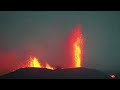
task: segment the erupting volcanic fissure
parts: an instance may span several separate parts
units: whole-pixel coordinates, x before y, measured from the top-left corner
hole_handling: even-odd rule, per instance
[[[46,62],[45,64],[41,64],[43,63],[35,57],[31,56],[30,55],[29,64],[28,62],[27,67],[42,68],[46,68],[49,69],[54,70],[55,68],[51,66]]]
[[[70,55],[72,59],[71,66],[69,66],[73,68],[78,67],[82,67],[83,57],[83,53],[84,39],[82,33],[82,29],[80,25],[76,27],[73,32],[70,38]]]
[[[45,67],[45,68],[49,69],[54,70],[55,68],[51,66],[46,62]]]
[[[83,52],[84,44],[84,40],[82,32],[82,29],[80,25],[78,25],[73,31],[69,39],[69,50],[68,50],[70,54],[69,53],[70,57],[70,67],[69,65],[70,68],[83,67]],[[39,60],[34,55],[30,55],[28,60],[27,64],[23,65],[23,68],[28,67],[41,68],[45,68],[53,70],[57,68],[50,66],[52,65],[47,64],[49,63],[47,62],[44,63]]]
[[[41,68],[42,68],[42,67],[41,63],[39,63],[37,58],[33,57],[35,58],[30,57],[30,67]]]

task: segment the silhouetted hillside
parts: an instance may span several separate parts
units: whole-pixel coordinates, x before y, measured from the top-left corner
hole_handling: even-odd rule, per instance
[[[110,79],[110,77],[104,73],[98,70],[85,68],[75,68],[61,69],[51,70],[44,68],[23,68],[19,69],[14,72],[12,72],[3,76],[0,77],[2,79]]]

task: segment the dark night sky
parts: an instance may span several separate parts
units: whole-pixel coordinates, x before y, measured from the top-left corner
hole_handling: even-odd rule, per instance
[[[83,34],[85,38],[85,50],[84,67],[94,68],[104,70],[110,70],[112,69],[119,70],[120,66],[120,16],[120,12],[118,11],[17,11],[0,11],[0,73],[4,73],[11,70],[22,61],[21,57],[24,57],[26,52],[30,50],[37,56],[41,58],[42,61],[46,60],[52,65],[66,65],[69,61],[67,58],[67,53],[66,55],[65,51],[67,47],[67,39],[70,35],[73,29],[76,25],[81,24],[83,29]]]

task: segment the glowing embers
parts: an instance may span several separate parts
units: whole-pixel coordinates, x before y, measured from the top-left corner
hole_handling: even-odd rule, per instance
[[[82,29],[80,25],[78,26],[74,29],[70,38],[70,55],[72,59],[72,61],[70,67],[74,68],[77,67],[82,67],[83,58],[83,54],[84,40],[82,33]]]
[[[116,77],[117,76],[113,74],[111,75],[110,75],[112,79],[115,79]]]

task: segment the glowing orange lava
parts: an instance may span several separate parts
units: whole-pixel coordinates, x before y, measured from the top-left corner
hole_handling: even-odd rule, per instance
[[[49,69],[54,70],[55,68],[51,66],[46,62],[45,67],[45,68]]]
[[[71,52],[70,50],[72,61],[71,66],[69,66],[73,68],[78,67],[82,67],[83,57],[83,53],[84,39],[82,33],[82,29],[80,25],[78,26],[74,29],[74,30],[70,39],[70,48]]]
[[[30,67],[39,68],[45,68],[53,70],[56,69],[50,65],[46,62],[44,67],[43,63],[42,65],[42,62],[35,57],[30,57],[30,59],[28,65],[26,65],[26,67]]]
[[[42,68],[42,64],[38,62],[38,59],[34,57],[32,57],[34,58],[30,57],[30,67],[38,68]]]
[[[77,25],[79,26],[75,27],[69,40],[70,40],[69,47],[70,52],[69,56],[70,54],[70,58],[72,61],[70,62],[70,66],[67,66],[70,68],[83,67],[83,53],[84,49],[83,51],[84,45],[84,38],[83,37],[81,25]],[[41,68],[45,68],[53,70],[57,68],[55,68],[53,67],[46,62],[47,63],[43,63],[35,57],[34,56],[33,54],[32,56],[30,52],[30,57],[27,63],[27,64],[20,65],[24,68],[28,67]]]

